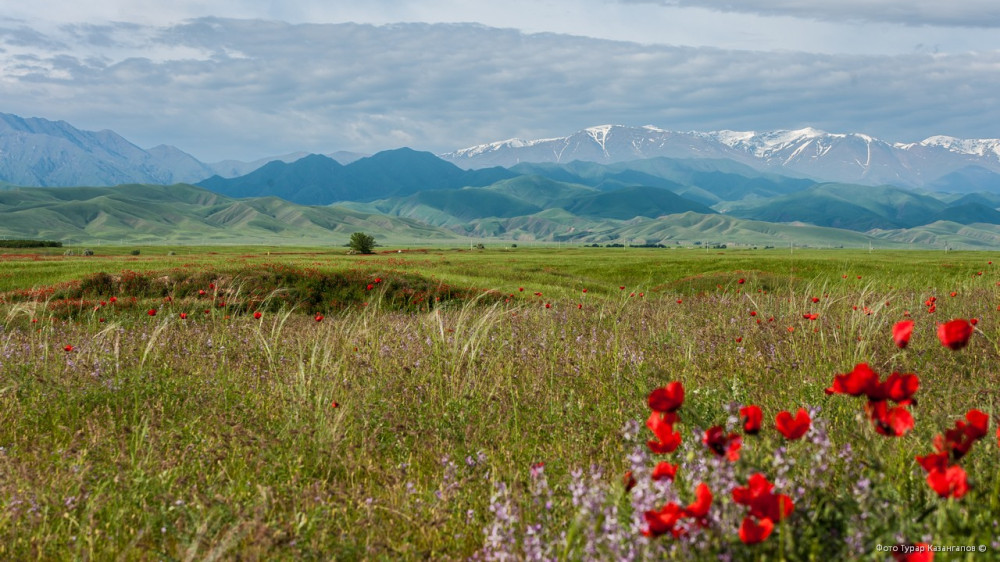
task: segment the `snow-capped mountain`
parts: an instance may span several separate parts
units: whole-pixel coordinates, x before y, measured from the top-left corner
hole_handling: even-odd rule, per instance
[[[532,140],[513,139],[476,146],[441,155],[445,159],[465,168],[514,165],[520,162],[551,162],[564,163],[576,160],[610,163],[662,156],[676,158],[728,158],[764,170],[825,180],[867,184],[890,184],[915,187],[928,185],[942,177],[972,166],[1000,175],[1000,139],[958,139],[937,135],[915,144],[889,143],[861,133],[831,133],[811,128],[765,132],[716,131],[712,132],[674,132],[651,126],[639,127],[604,125],[582,130],[566,137]]]

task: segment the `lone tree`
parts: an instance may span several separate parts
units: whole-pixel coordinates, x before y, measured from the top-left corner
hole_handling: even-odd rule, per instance
[[[372,254],[375,241],[373,236],[360,232],[356,232],[351,235],[349,245],[352,251],[362,254]]]

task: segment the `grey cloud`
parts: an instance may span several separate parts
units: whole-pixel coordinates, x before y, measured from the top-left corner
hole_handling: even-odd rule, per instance
[[[28,47],[50,50],[53,49],[64,49],[68,46],[61,41],[54,40],[46,35],[25,25],[21,25],[16,27],[0,27],[0,42],[11,46]]]
[[[828,2],[811,0],[611,0],[626,4],[657,4],[665,6],[701,8],[724,12],[732,12],[773,16],[783,16],[832,21],[859,21],[892,23],[915,26],[1000,27],[1000,4],[993,0],[965,0],[958,2],[949,2],[938,0],[840,0]]]
[[[8,112],[67,120],[82,128],[113,129],[144,147],[169,142],[204,159],[246,158],[304,150],[328,152],[341,149],[369,152],[406,145],[422,150],[443,151],[494,140],[556,136],[601,123],[650,124],[677,130],[762,130],[813,126],[836,132],[861,131],[890,140],[913,141],[938,133],[969,137],[998,136],[993,124],[1000,122],[999,53],[884,56],[815,55],[806,53],[733,51],[707,48],[651,46],[551,34],[532,34],[460,24],[411,24],[384,26],[351,24],[305,25],[212,18],[167,28],[139,30],[150,44],[113,60],[73,55],[72,51],[41,53],[31,64],[31,76],[0,81],[0,93]],[[166,58],[161,50],[186,54]]]

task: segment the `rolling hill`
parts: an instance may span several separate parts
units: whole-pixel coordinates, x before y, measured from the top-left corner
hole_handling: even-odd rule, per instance
[[[889,186],[867,186],[831,183],[817,185],[804,191],[774,198],[717,204],[714,208],[722,213],[742,218],[782,223],[797,222],[860,231],[917,227],[942,220],[967,224],[997,221],[1000,215],[988,206],[976,201],[948,204],[940,199],[908,190]]]
[[[309,207],[292,204],[274,197],[236,200],[190,185],[179,184],[170,186],[148,185],[126,185],[115,187],[51,188],[22,188],[0,192],[0,236],[16,238],[38,238],[92,243],[101,240],[112,242],[127,240],[131,243],[303,243],[344,244],[353,231],[364,231],[377,236],[381,240],[442,240],[456,238],[453,233],[407,219],[359,212],[339,207]]]

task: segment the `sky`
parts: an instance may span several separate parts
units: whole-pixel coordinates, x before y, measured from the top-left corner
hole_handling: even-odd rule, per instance
[[[35,0],[5,7],[0,16],[0,112],[65,121],[84,130],[113,130],[143,148],[171,144],[207,162],[229,159],[248,160],[300,151],[370,153],[403,146],[440,153],[491,141],[559,137],[600,124],[647,125],[681,131],[798,129],[809,126],[832,132],[861,132],[892,142],[914,142],[935,135],[975,138],[1000,138],[1000,3],[993,0],[836,0],[510,0],[358,1],[320,0],[156,0]]]

